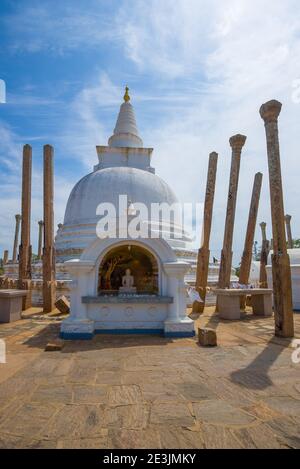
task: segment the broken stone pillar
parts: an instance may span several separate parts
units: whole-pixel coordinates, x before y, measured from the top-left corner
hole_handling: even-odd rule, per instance
[[[266,228],[267,224],[265,222],[261,222],[260,225],[262,237],[262,243],[267,240],[266,232]]]
[[[216,331],[210,328],[198,328],[198,341],[201,346],[208,347],[213,347],[217,346],[217,336]]]
[[[41,260],[42,258],[42,248],[43,230],[44,224],[43,220],[41,220],[38,222],[39,228],[38,247],[38,259]]]
[[[282,104],[275,100],[271,100],[260,107],[260,114],[265,124],[268,160],[272,223],[273,239],[272,270],[275,320],[275,332],[276,336],[287,337],[294,337],[294,329],[291,278],[290,260],[287,251],[285,229],[283,196],[278,129],[278,117],[281,111]]]
[[[288,246],[289,249],[293,249],[293,241],[291,227],[291,215],[287,215],[289,214],[285,215],[286,231],[287,232]]]
[[[244,285],[248,284],[251,267],[252,257],[252,248],[254,240],[258,209],[261,190],[263,173],[257,173],[255,176],[248,219],[248,222],[245,240],[244,247],[240,269],[239,279],[239,283]],[[245,297],[241,297],[241,308],[245,308]]]
[[[260,223],[260,224],[262,235],[262,245],[260,259],[260,269],[259,284],[260,288],[268,288],[267,273],[266,269],[270,247],[268,239],[267,241],[266,230],[266,224],[267,223],[264,222]]]
[[[17,262],[17,255],[19,239],[19,231],[20,227],[21,215],[20,214],[16,214],[15,217],[16,221],[15,230],[14,244],[13,249],[13,253],[12,262],[15,263]]]
[[[232,249],[233,235],[235,215],[238,184],[240,166],[241,152],[246,140],[246,136],[240,135],[239,134],[230,138],[230,144],[232,148],[232,156],[229,186],[226,217],[225,226],[223,246],[221,254],[221,259],[218,284],[219,288],[228,288],[230,285],[232,258]]]
[[[54,309],[55,299],[55,263],[54,240],[54,223],[53,200],[54,193],[53,186],[53,147],[49,145],[45,145],[44,148],[44,233],[43,264],[43,309],[45,313],[49,313]]]
[[[3,255],[3,265],[6,265],[8,262],[9,252],[8,250],[4,250]]]
[[[192,306],[192,319],[196,319],[199,314],[203,313],[205,302],[207,283],[210,252],[209,245],[211,230],[213,207],[214,198],[218,156],[217,152],[212,152],[209,157],[209,161],[204,209],[203,224],[201,246],[198,252],[196,282],[196,290],[203,302],[203,303],[195,301]]]
[[[63,314],[69,314],[70,312],[70,303],[66,297],[64,296],[60,296],[55,303],[55,307]]]
[[[31,189],[32,167],[32,149],[30,145],[26,144],[23,148],[23,158],[22,181],[22,199],[21,222],[21,242],[19,248],[19,270],[18,287],[21,289],[27,290],[27,294],[23,299],[23,309],[31,308],[31,266],[32,248],[30,242],[31,212]]]

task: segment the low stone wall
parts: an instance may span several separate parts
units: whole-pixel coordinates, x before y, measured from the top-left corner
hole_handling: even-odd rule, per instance
[[[43,306],[43,298],[42,289],[43,285],[42,274],[42,262],[36,262],[32,264],[32,279],[31,283],[32,291],[32,306]],[[70,285],[71,281],[65,268],[64,264],[56,264],[56,299],[63,295],[70,299]],[[4,275],[0,277],[0,289],[5,289],[9,288],[14,289],[18,289],[18,264],[10,262],[4,266]]]

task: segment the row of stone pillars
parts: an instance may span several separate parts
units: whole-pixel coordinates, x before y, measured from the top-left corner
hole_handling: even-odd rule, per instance
[[[263,105],[260,110],[260,114],[265,123],[268,161],[272,220],[273,242],[272,268],[275,323],[275,335],[283,337],[293,337],[294,333],[292,300],[291,277],[290,263],[287,248],[285,232],[285,223],[287,224],[288,246],[293,247],[290,225],[291,216],[284,216],[278,132],[278,118],[282,105],[277,101],[273,100]],[[218,286],[220,288],[229,288],[230,284],[232,261],[232,247],[240,164],[242,149],[246,141],[246,136],[238,134],[230,138],[230,145],[232,149],[232,155],[226,216],[223,245],[221,257]],[[213,153],[210,157],[205,203],[202,245],[198,254],[196,288],[203,303],[194,302],[191,317],[199,314],[204,310],[207,282],[207,276],[209,261],[209,240],[211,228],[213,200],[214,196],[217,159],[217,155]],[[248,222],[239,278],[239,283],[248,284],[252,257],[252,252],[262,180],[262,174],[258,172],[255,176],[249,213]],[[261,257],[260,282],[262,286],[267,287],[266,265],[269,251],[269,247],[265,230],[266,226],[263,222],[261,225],[263,241]]]
[[[18,259],[18,249],[19,237],[21,218],[22,218],[20,214],[16,214],[15,217],[16,222],[15,227],[14,243],[13,248],[12,263],[17,263]],[[42,251],[43,229],[44,223],[42,220],[38,222],[39,227],[38,244],[38,251],[37,256],[38,260],[42,260]],[[8,250],[4,251],[6,254],[4,257],[3,262],[5,265],[8,261]]]
[[[55,263],[54,240],[53,191],[53,148],[49,145],[44,145],[44,175],[43,188],[44,210],[44,220],[39,222],[39,241],[38,256],[43,260],[43,306],[44,312],[50,312],[54,309],[55,297]],[[19,288],[29,291],[23,301],[23,309],[28,309],[31,305],[31,273],[32,251],[30,240],[31,214],[31,186],[32,164],[32,150],[30,145],[25,145],[23,149],[22,190],[22,211],[21,216],[16,217],[16,228],[14,246],[18,244],[19,222],[21,221],[21,242],[19,248],[19,273],[18,280]],[[42,233],[44,237],[44,247],[42,256]],[[17,255],[14,248],[14,259],[16,260]]]
[[[13,250],[12,263],[15,263],[14,264],[18,262],[18,252],[19,234],[20,230],[21,216],[20,214],[16,214],[15,217],[16,222],[15,226],[15,230]],[[39,222],[38,220],[38,245],[37,258],[38,260],[42,260],[44,230],[43,229],[44,225],[44,221],[40,220]],[[3,263],[4,265],[8,263],[9,259],[9,251],[5,249],[3,256]],[[63,225],[59,224],[58,227],[59,227]]]

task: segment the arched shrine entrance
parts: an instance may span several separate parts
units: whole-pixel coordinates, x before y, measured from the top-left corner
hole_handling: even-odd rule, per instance
[[[98,295],[105,295],[109,294],[117,295],[122,284],[122,278],[129,269],[134,280],[134,285],[136,288],[136,294],[144,294],[155,295],[159,293],[159,272],[157,260],[151,252],[141,246],[135,245],[122,245],[113,248],[105,255],[99,267],[98,284]]]

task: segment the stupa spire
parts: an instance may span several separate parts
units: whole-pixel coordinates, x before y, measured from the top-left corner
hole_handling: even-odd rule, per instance
[[[108,145],[112,147],[143,147],[143,142],[139,135],[135,117],[134,109],[130,102],[129,90],[128,86],[125,87],[124,102],[121,104],[119,113],[113,135],[108,139]]]
[[[127,85],[125,88],[124,100],[125,102],[129,102],[130,101],[130,97],[128,91],[129,93],[129,89]]]

